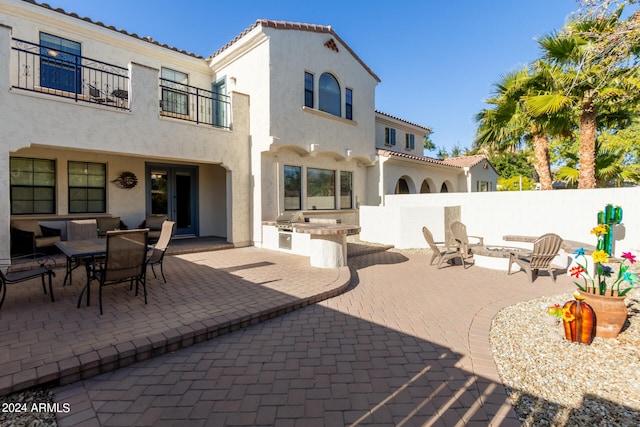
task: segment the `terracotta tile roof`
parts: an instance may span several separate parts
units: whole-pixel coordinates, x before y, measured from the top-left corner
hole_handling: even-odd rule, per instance
[[[476,165],[487,158],[485,155],[472,155],[470,156],[462,156],[450,158],[443,159],[443,162],[452,165],[460,167],[472,167]]]
[[[431,132],[431,128],[411,122],[403,119],[396,116],[391,115],[375,109],[375,113],[398,121],[403,122],[412,126],[418,127],[423,129],[429,132]]]
[[[219,55],[236,43],[251,31],[257,27],[271,28],[279,30],[291,30],[312,32],[329,34],[347,50],[363,67],[377,82],[382,81],[334,31],[331,26],[291,22],[260,19],[237,36],[232,40],[212,54],[209,59],[212,59]]]
[[[378,149],[377,152],[378,155],[386,157],[397,157],[415,160],[442,166],[455,168],[460,169],[463,167],[452,164],[445,163],[443,160],[436,159],[428,157],[422,156],[413,155],[405,153],[393,151],[382,149]]]
[[[124,30],[115,28],[114,26],[108,26],[99,21],[94,21],[87,17],[81,17],[75,13],[71,12],[68,12],[61,8],[54,8],[46,3],[39,3],[34,0],[21,0],[27,3],[32,4],[55,12],[63,14],[67,16],[82,20],[89,23],[126,35],[167,49],[199,59],[204,59],[202,56],[164,44],[152,39],[151,37],[142,37],[134,33],[130,33]]]

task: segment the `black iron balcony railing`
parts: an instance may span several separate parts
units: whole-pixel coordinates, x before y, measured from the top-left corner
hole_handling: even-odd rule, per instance
[[[160,78],[160,103],[161,115],[174,118],[195,122],[201,124],[207,124],[218,127],[229,128],[228,113],[230,104],[228,95],[221,94],[208,90],[195,87]]]
[[[12,87],[35,92],[72,99],[78,102],[85,102],[98,104],[117,109],[125,110],[129,109],[128,91],[129,81],[129,74],[128,69],[71,53],[18,39],[12,39],[12,51],[15,67],[11,72],[11,81]]]

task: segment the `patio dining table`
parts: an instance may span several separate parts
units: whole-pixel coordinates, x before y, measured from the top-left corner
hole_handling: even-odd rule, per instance
[[[79,240],[61,241],[56,243],[56,247],[66,256],[66,271],[63,285],[66,284],[67,278],[69,278],[69,283],[72,283],[72,271],[79,265],[79,261],[106,255],[106,239],[96,238],[95,239]],[[90,306],[90,270],[89,263],[85,261],[85,265],[87,272],[87,282],[78,299],[78,308],[85,290],[87,293],[87,306]]]

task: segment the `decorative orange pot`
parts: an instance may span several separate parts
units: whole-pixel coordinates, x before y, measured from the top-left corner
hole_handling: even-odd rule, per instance
[[[623,327],[628,315],[628,311],[627,306],[624,301],[626,296],[606,296],[585,292],[578,290],[579,294],[584,297],[584,301],[588,303],[593,309],[596,315],[596,336],[604,338],[613,338],[617,337]]]
[[[596,330],[596,316],[591,306],[584,301],[570,300],[564,304],[563,309],[567,309],[572,314],[574,318],[572,321],[567,321],[563,319],[564,330],[566,339],[575,342],[588,345],[592,343]]]

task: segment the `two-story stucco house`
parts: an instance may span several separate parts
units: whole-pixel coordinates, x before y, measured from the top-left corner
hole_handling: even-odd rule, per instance
[[[470,177],[475,165],[425,158],[422,154],[422,139],[430,129],[375,111],[375,88],[380,79],[330,27],[260,20],[206,59],[196,55],[30,0],[0,0],[0,165],[0,195],[0,265],[10,260],[10,222],[20,218],[37,219],[42,225],[58,226],[68,219],[119,216],[130,229],[138,226],[147,215],[163,214],[176,221],[176,236],[220,236],[237,246],[263,245],[263,223],[288,210],[304,211],[307,216],[339,217],[346,222],[358,223],[358,206],[384,204],[384,195],[405,192],[475,191],[495,189],[495,176],[480,177],[489,183],[476,186]]]

